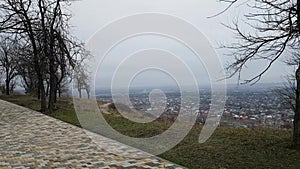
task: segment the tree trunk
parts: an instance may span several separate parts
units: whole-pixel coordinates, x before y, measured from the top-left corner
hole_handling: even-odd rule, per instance
[[[39,91],[40,95],[39,95],[41,102],[41,110],[39,111],[44,112],[46,111],[46,97],[45,88],[44,86],[42,77],[39,77],[38,84],[39,82]]]
[[[89,89],[86,89],[86,94],[87,92],[88,99],[90,99],[90,93]]]
[[[300,144],[300,63],[296,72],[297,89],[296,90],[296,109],[294,118],[294,122],[293,137],[293,141],[295,145],[299,146]]]
[[[80,90],[78,87],[79,98],[82,98],[81,88]]]
[[[297,86],[296,89],[296,109],[294,119],[293,140],[293,142],[295,146],[300,146],[300,62],[299,60],[298,70],[297,68],[296,75]],[[299,36],[300,36],[300,0],[297,0],[297,24]]]
[[[55,110],[55,97],[57,89],[56,88],[56,84],[55,77],[53,76],[56,76],[52,74],[54,74],[52,69],[50,67],[50,88],[49,97],[48,108],[50,112],[50,113],[53,112],[54,108]]]
[[[10,95],[10,86],[9,85],[10,83],[8,79],[5,80],[6,84],[6,90],[5,88],[6,92],[6,95]]]

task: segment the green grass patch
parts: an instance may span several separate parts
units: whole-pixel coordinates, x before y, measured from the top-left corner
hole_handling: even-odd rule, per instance
[[[160,155],[159,156],[168,160],[193,169],[200,168],[296,168],[300,168],[300,150],[294,149],[291,146],[291,141],[292,135],[291,131],[283,130],[257,129],[218,128],[210,139],[205,144],[198,144],[198,138],[202,128],[201,126],[194,126],[188,135],[174,148]],[[147,124],[138,124],[130,121],[122,117],[117,113],[111,114],[103,114],[107,122],[114,128],[120,132],[129,136],[136,137],[151,137],[164,131],[173,123],[154,122]],[[72,104],[72,100],[68,98],[59,99],[58,106],[58,110],[51,114],[50,116],[78,126],[80,126]],[[0,96],[0,99],[6,100],[35,110],[39,110],[39,101],[31,96],[13,95],[15,96]]]

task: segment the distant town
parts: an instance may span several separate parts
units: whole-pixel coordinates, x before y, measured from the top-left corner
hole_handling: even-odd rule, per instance
[[[290,106],[286,103],[276,94],[272,88],[264,86],[263,87],[247,89],[249,88],[231,88],[227,90],[226,102],[221,121],[218,125],[227,127],[244,128],[256,128],[261,127],[266,128],[287,129],[291,129],[293,126],[293,121],[294,113]],[[162,90],[165,94],[167,99],[165,108],[163,113],[159,116],[158,120],[170,120],[175,121],[180,111],[185,110],[196,117],[196,123],[200,124],[204,124],[208,115],[211,103],[210,90],[209,88],[205,89],[200,89],[200,105],[198,109],[196,109],[189,107],[181,107],[181,95],[178,89],[174,88],[163,88]],[[131,108],[146,112],[152,110],[149,99],[149,95],[152,89],[132,89],[130,92],[130,99],[132,106]],[[113,102],[112,97],[109,91],[102,91],[98,91],[97,99],[110,102]],[[163,100],[158,100],[158,102],[163,102]]]
[[[228,89],[226,102],[221,121],[218,125],[222,126],[240,128],[251,128],[260,127],[282,129],[291,129],[293,126],[294,113],[290,106],[283,101],[272,88],[264,86],[266,87],[250,88],[232,88]],[[174,121],[178,115],[180,110],[181,111],[189,108],[181,106],[181,95],[178,89],[174,88],[164,88],[163,90],[166,96],[167,100],[166,106],[164,111],[157,120],[169,120]],[[149,101],[149,95],[152,89],[132,89],[130,92],[130,100],[133,107],[130,107],[145,112],[151,110],[151,105]],[[199,109],[195,110],[195,109],[188,111],[195,114],[197,124],[204,124],[208,114],[211,104],[210,89],[206,89],[200,89],[200,104]],[[97,98],[99,100],[113,102],[112,97],[108,91],[101,91]],[[159,102],[163,102],[163,100],[158,100]]]

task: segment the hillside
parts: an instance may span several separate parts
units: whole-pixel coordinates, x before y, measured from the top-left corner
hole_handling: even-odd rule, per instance
[[[200,144],[197,142],[201,127],[197,125],[192,129],[188,135],[182,142],[172,149],[159,156],[163,158],[190,168],[300,168],[300,150],[291,147],[291,132],[287,130],[252,129],[218,128],[211,138],[205,144]],[[116,112],[112,113],[102,113],[110,125],[122,133],[135,137],[149,137],[162,132],[170,126],[171,122],[161,122],[155,121],[148,124],[140,124],[131,122],[121,116]],[[75,125],[80,126],[73,109],[71,99],[60,99],[58,106],[58,110],[49,116],[57,118]],[[28,96],[23,96],[0,96],[0,98],[32,109],[38,110],[38,103],[35,98]],[[103,102],[99,102],[100,106],[106,104],[107,110],[112,112],[108,103]]]

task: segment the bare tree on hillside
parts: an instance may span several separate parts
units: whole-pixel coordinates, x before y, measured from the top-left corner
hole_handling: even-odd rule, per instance
[[[299,49],[300,21],[300,0],[251,0],[247,1],[231,0],[219,0],[222,2],[229,3],[228,8],[224,12],[232,6],[237,5],[241,6],[246,5],[251,8],[250,12],[245,14],[243,20],[244,25],[241,27],[241,19],[234,22],[232,26],[226,26],[236,33],[237,41],[231,45],[226,47],[232,50],[231,54],[236,60],[228,66],[227,69],[229,73],[228,78],[230,78],[237,74],[240,81],[241,77],[241,73],[249,62],[262,60],[267,62],[264,68],[254,76],[244,81],[243,83],[255,83],[261,79],[262,77],[279,58],[283,57],[287,57],[286,51],[294,51]],[[298,58],[297,64],[298,68],[295,74],[297,85],[296,94],[296,108],[294,120],[294,124],[293,141],[295,145],[300,145],[300,63]],[[245,30],[249,30],[246,33]]]
[[[49,97],[48,108],[51,113],[55,106],[58,87],[63,80],[63,79],[70,75],[67,71],[74,68],[76,60],[73,57],[73,53],[76,53],[74,46],[82,45],[76,41],[76,39],[70,36],[68,30],[69,26],[68,24],[70,17],[63,8],[69,5],[69,2],[64,0],[1,0],[0,9],[1,16],[0,23],[0,32],[9,34],[16,35],[28,42],[32,52],[30,56],[31,63],[33,63],[34,72],[38,82],[38,87],[37,91],[39,99],[41,99],[41,111],[46,112],[46,98],[45,83],[48,79],[49,85]],[[24,83],[26,81],[24,77],[23,79]],[[27,72],[23,72],[25,76]]]
[[[90,81],[90,76],[89,78],[87,70],[82,67],[78,67],[74,70],[74,74],[75,86],[77,89],[79,96],[79,98],[82,98],[82,90],[85,90],[88,98],[90,98],[90,93],[91,87],[89,83]]]

